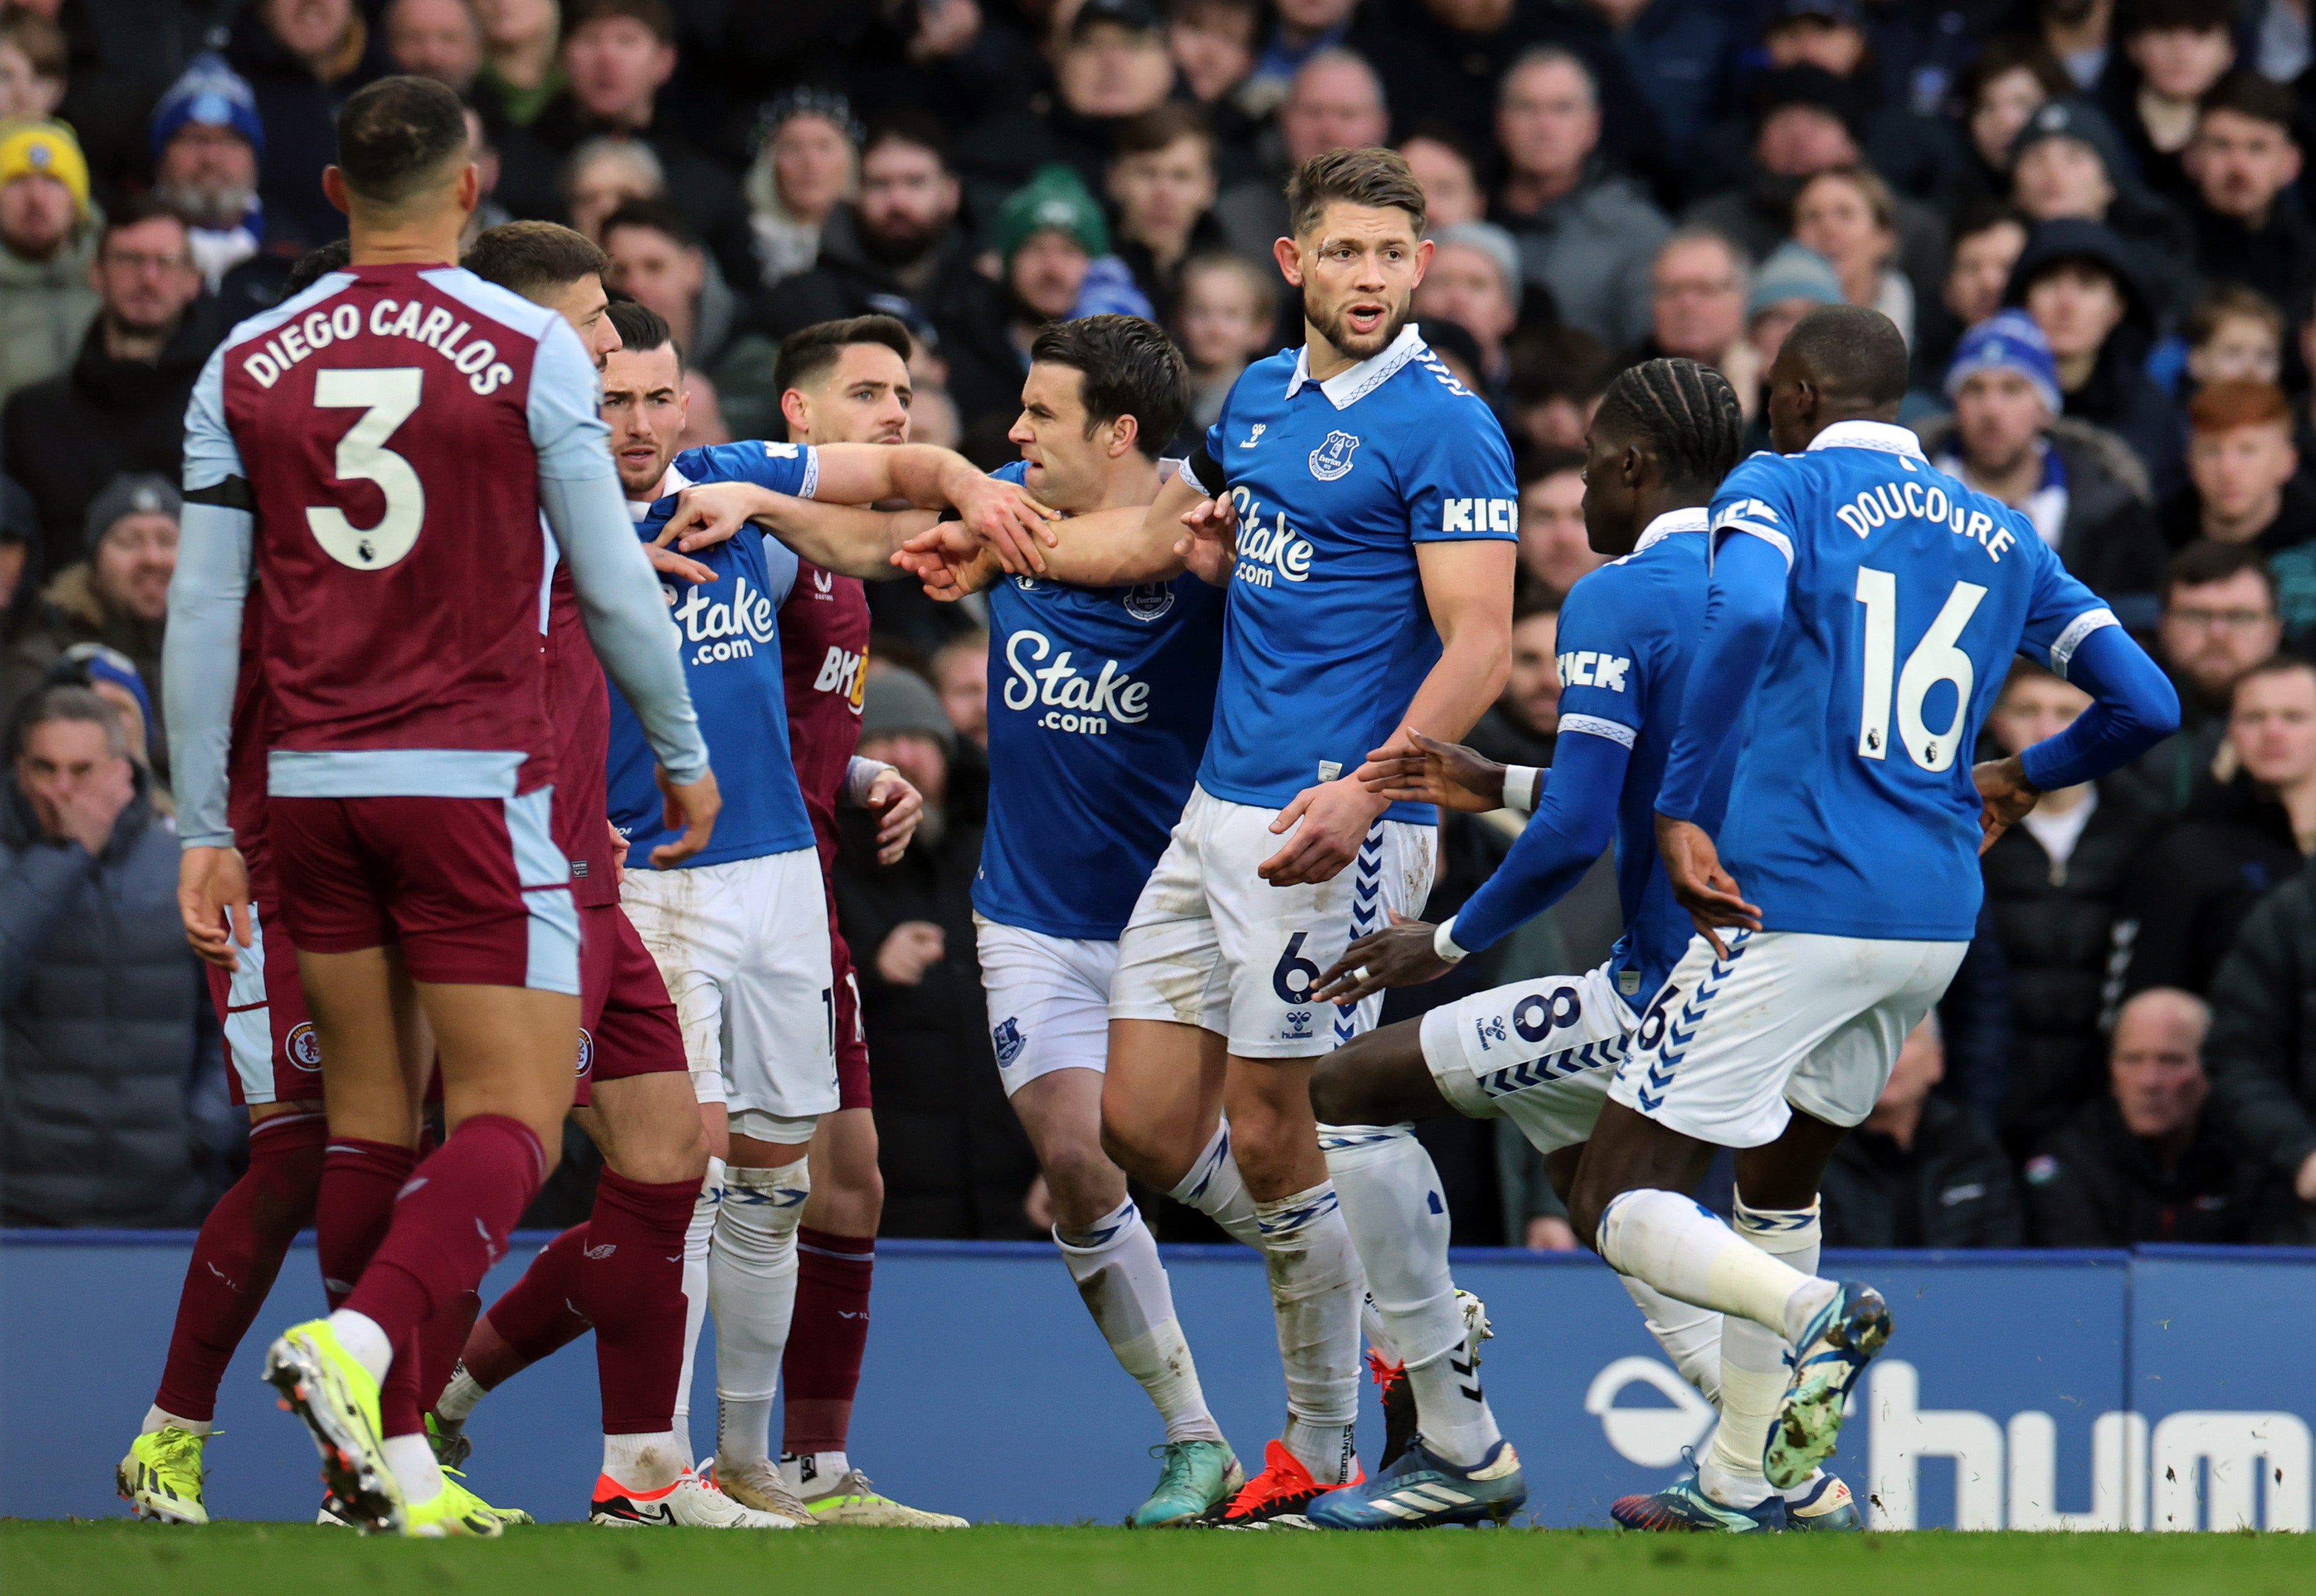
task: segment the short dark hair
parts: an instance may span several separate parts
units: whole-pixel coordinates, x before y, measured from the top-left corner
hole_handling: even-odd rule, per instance
[[[1909,360],[1905,341],[1889,317],[1869,307],[1839,304],[1817,307],[1803,317],[1789,332],[1780,357],[1788,354],[1812,374],[1813,382],[1825,392],[1877,407],[1901,403],[1908,390]]]
[[[1988,40],[1985,49],[1961,75],[1956,92],[1964,120],[1974,109],[1980,97],[1992,82],[2020,68],[2030,72],[2050,99],[2071,99],[2081,93],[2046,43],[2038,35],[1999,34]]]
[[[2269,327],[2280,343],[2286,325],[2283,311],[2261,291],[2240,282],[2222,281],[2213,286],[2193,305],[2183,329],[2190,347],[2201,345],[2216,334],[2226,321],[2232,319],[2258,320]]]
[[[2244,671],[2230,687],[2231,705],[2235,696],[2247,682],[2263,677],[2305,673],[2316,677],[2316,663],[2303,655],[2283,651],[2279,651]]]
[[[905,107],[886,112],[869,124],[860,144],[861,160],[886,142],[899,142],[923,148],[932,154],[945,171],[949,169],[948,133],[943,124],[932,115],[918,107]]]
[[[682,209],[665,197],[636,197],[623,201],[604,218],[599,231],[607,246],[613,231],[621,227],[638,227],[660,232],[681,248],[696,247],[697,237]]]
[[[1562,599],[1553,589],[1539,582],[1515,582],[1512,619],[1515,625],[1538,615],[1557,615],[1562,608]]]
[[[460,263],[477,276],[529,299],[564,287],[589,275],[603,276],[610,262],[600,246],[572,228],[545,220],[518,220],[490,227],[479,234]]]
[[[21,754],[34,728],[56,721],[76,721],[100,726],[105,730],[108,753],[119,758],[129,753],[127,729],[118,707],[86,685],[62,684],[46,688],[27,699],[12,723],[10,740],[12,754]]]
[[[2233,28],[2235,0],[2125,0],[2117,9],[2113,32],[2118,42],[2152,31],[2226,31]]]
[[[1136,447],[1148,458],[1155,460],[1180,426],[1189,403],[1188,370],[1182,354],[1157,325],[1142,317],[1105,313],[1048,325],[1037,335],[1030,351],[1030,361],[1057,363],[1078,370],[1088,433],[1102,424],[1130,415],[1137,421]]]
[[[1964,209],[1953,226],[1951,236],[1953,245],[1957,248],[1962,240],[1982,234],[2006,224],[2018,226],[2023,232],[2032,233],[2034,219],[2015,204],[2006,201],[1982,199],[1973,202]],[[1948,257],[1950,264],[1953,252],[1950,248]]]
[[[869,315],[812,324],[788,335],[781,343],[773,371],[773,390],[776,396],[815,381],[834,366],[844,348],[860,344],[877,344],[893,350],[905,363],[913,345],[908,329],[898,318],[885,315]]]
[[[1715,486],[1741,459],[1744,420],[1736,393],[1721,372],[1686,357],[1653,359],[1626,369],[1609,384],[1593,424],[1649,441],[1661,460],[1668,480],[1690,486]]]
[[[569,0],[563,9],[562,35],[567,39],[586,24],[596,21],[624,18],[637,21],[647,27],[663,46],[676,42],[676,18],[666,0]]]
[[[115,205],[107,215],[99,238],[98,255],[102,256],[115,233],[156,220],[167,219],[184,228],[185,224],[175,212],[147,194],[129,197]]]
[[[2255,71],[2233,71],[2222,76],[2204,95],[2198,105],[2198,120],[2216,111],[2228,111],[2249,119],[2276,125],[2296,146],[2302,142],[2296,98],[2292,91]]]
[[[1215,135],[1205,113],[1193,103],[1173,100],[1127,120],[1118,127],[1115,141],[1115,157],[1162,151],[1183,138],[1196,138],[1203,144],[1211,161],[1215,148]]]
[[[2278,583],[2267,559],[2256,545],[2225,543],[2201,538],[2175,554],[2166,566],[2161,597],[2163,608],[2169,609],[2178,588],[2212,585],[2249,571],[2257,575],[2267,590],[2271,608],[2276,607]]]
[[[675,343],[670,325],[660,314],[634,299],[622,296],[611,300],[606,316],[621,340],[621,352],[648,352],[664,347],[674,350],[679,373],[685,368],[681,348]]]
[[[1399,152],[1378,145],[1331,150],[1305,162],[1289,178],[1287,193],[1292,232],[1299,237],[1320,221],[1329,203],[1341,202],[1372,208],[1398,208],[1409,214],[1419,236],[1427,224],[1425,192]]]
[[[1569,472],[1582,472],[1587,459],[1581,450],[1558,446],[1534,446],[1515,450],[1514,459],[1515,479],[1520,487]]]
[[[349,191],[365,200],[389,207],[407,200],[454,158],[463,158],[468,147],[464,106],[452,90],[435,80],[403,74],[382,78],[355,92],[340,110],[336,120],[337,165]]]
[[[322,277],[333,272],[347,269],[351,263],[351,239],[342,236],[307,251],[293,263],[284,282],[283,296],[285,299],[303,292]]]
[[[1618,358],[1591,334],[1563,323],[1554,322],[1524,328],[1515,334],[1509,346],[1510,384],[1516,405],[1541,405],[1561,398],[1582,405],[1601,395],[1618,369]]]

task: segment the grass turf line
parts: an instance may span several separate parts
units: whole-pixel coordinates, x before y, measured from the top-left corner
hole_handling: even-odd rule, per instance
[[[793,1578],[828,1591],[926,1596],[995,1592],[1018,1596],[1178,1596],[1183,1590],[1269,1596],[1422,1590],[1430,1581],[1459,1596],[1602,1589],[1619,1596],[1792,1596],[1793,1592],[1841,1588],[1883,1596],[1984,1596],[2016,1591],[2039,1596],[2303,1596],[2316,1586],[2316,1538],[2297,1536],[1951,1534],[1739,1538],[1626,1535],[1601,1530],[1408,1534],[1242,1534],[995,1526],[950,1532],[830,1529],[779,1533],[600,1529],[579,1525],[516,1528],[497,1542],[395,1542],[307,1526],[229,1524],[192,1530],[128,1522],[0,1520],[0,1585],[12,1596],[143,1591],[192,1596],[350,1590],[362,1595],[552,1591],[558,1596],[698,1596],[704,1591],[764,1588]]]

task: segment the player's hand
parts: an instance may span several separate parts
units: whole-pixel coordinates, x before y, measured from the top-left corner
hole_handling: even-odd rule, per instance
[[[1040,546],[1056,547],[1059,541],[1052,524],[1057,513],[1015,484],[987,476],[976,476],[957,484],[952,504],[958,515],[958,524],[994,552],[1007,572],[1042,572],[1047,568]]]
[[[874,779],[862,806],[877,818],[877,862],[887,865],[897,862],[904,854],[923,815],[922,794],[896,770],[887,768]]]
[[[1329,881],[1351,861],[1375,819],[1388,807],[1388,801],[1369,792],[1354,774],[1302,790],[1269,826],[1273,834],[1295,833],[1283,847],[1259,866],[1258,875],[1275,887]]]
[[[1180,518],[1187,534],[1175,544],[1174,554],[1184,561],[1186,570],[1210,586],[1226,586],[1235,563],[1235,509],[1234,498],[1227,495],[1204,501]]]
[[[1391,801],[1424,802],[1468,812],[1485,812],[1502,807],[1506,766],[1486,759],[1463,745],[1441,743],[1410,727],[1404,742],[1396,740],[1371,753],[1358,775],[1368,789]]]
[[[254,943],[246,866],[237,848],[195,847],[184,849],[181,856],[178,903],[189,945],[203,961],[228,971],[238,970],[236,947],[248,948]]]
[[[673,783],[664,768],[655,769],[655,778],[664,796],[663,825],[669,830],[682,829],[681,837],[651,850],[650,861],[655,868],[670,869],[699,853],[708,843],[720,807],[720,793],[713,770],[706,771],[697,781],[684,784]]]
[[[961,596],[965,590],[961,579],[966,569],[985,559],[996,561],[1002,569],[1002,560],[984,546],[960,522],[941,521],[902,542],[890,556],[890,563],[915,577],[931,596],[945,600]]]
[[[2026,778],[2021,760],[2015,755],[2001,760],[1981,762],[1973,767],[1973,779],[1982,799],[1981,855],[2011,826],[2034,809],[2043,793]]]
[[[1371,994],[1386,988],[1415,985],[1434,979],[1454,967],[1434,951],[1435,925],[1390,912],[1390,926],[1353,941],[1337,962],[1322,975],[1312,994],[1314,998],[1349,1007]]]
[[[921,983],[928,967],[945,958],[945,932],[939,924],[923,921],[907,921],[897,924],[880,945],[874,961],[877,973],[891,985],[914,985]]]
[[[735,482],[694,485],[680,491],[676,509],[653,541],[653,547],[664,548],[673,543],[675,548],[686,554],[731,539],[754,514],[763,513],[768,501],[776,496],[754,483]]]
[[[1539,1215],[1529,1217],[1525,1229],[1522,1244],[1526,1250],[1539,1252],[1575,1252],[1580,1245],[1569,1220],[1556,1216]]]
[[[2312,1154],[2301,1164],[2294,1180],[2294,1193],[2303,1203],[2316,1204],[2316,1154]]]
[[[606,825],[609,834],[615,884],[623,880],[630,844],[628,840],[607,816]]]
[[[1733,879],[1722,866],[1713,838],[1697,825],[1659,815],[1654,818],[1658,849],[1676,899],[1691,913],[1693,923],[1723,959],[1729,956],[1729,948],[1716,928],[1733,925],[1754,931],[1761,930],[1760,911],[1743,899]]]
[[[657,541],[645,547],[646,557],[655,571],[690,584],[699,584],[720,580],[718,575],[705,565],[660,546]]]

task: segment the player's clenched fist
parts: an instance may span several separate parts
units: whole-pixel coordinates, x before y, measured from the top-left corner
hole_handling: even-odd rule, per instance
[[[975,475],[949,485],[960,524],[984,545],[994,551],[1006,570],[1015,574],[1044,571],[1047,567],[1039,544],[1054,547],[1059,542],[1051,524],[1056,513],[1016,484],[988,476]]]

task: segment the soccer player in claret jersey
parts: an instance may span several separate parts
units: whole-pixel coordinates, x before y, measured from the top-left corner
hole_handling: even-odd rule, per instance
[[[1318,1117],[1390,1128],[1330,1155],[1330,1168],[1388,1333],[1404,1358],[1421,1441],[1371,1484],[1321,1498],[1313,1522],[1337,1528],[1394,1528],[1502,1518],[1525,1493],[1517,1471],[1497,1467],[1495,1422],[1479,1389],[1448,1270],[1448,1220],[1430,1157],[1403,1123],[1452,1112],[1510,1120],[1538,1151],[1563,1196],[1642,1008],[1686,948],[1692,930],[1656,859],[1654,798],[1706,607],[1707,503],[1739,454],[1742,421],[1737,397],[1720,374],[1688,360],[1659,360],[1626,370],[1609,388],[1589,431],[1584,511],[1591,547],[1612,561],[1577,584],[1561,613],[1561,736],[1551,771],[1502,768],[1465,749],[1418,737],[1422,753],[1381,760],[1369,780],[1388,794],[1480,811],[1505,806],[1533,816],[1501,867],[1443,927],[1406,920],[1355,942],[1321,980],[1321,996],[1337,1002],[1435,977],[1558,899],[1614,840],[1626,934],[1599,969],[1510,983],[1361,1037],[1322,1062],[1313,1079]],[[1719,1317],[1624,1278],[1667,1352],[1710,1399],[1719,1391]],[[1794,1529],[1857,1529],[1860,1520],[1843,1483],[1822,1476],[1786,1492]],[[1734,751],[1709,780],[1700,814],[1718,819]],[[1747,1233],[1759,1246],[1790,1256],[1816,1240]]]
[[[185,470],[190,496],[167,642],[187,922],[246,947],[246,878],[226,812],[234,658],[254,563],[266,611],[262,646],[273,711],[266,829],[321,1046],[331,1136],[318,1212],[322,1245],[356,1266],[344,1306],[285,1332],[267,1352],[268,1378],[314,1432],[329,1486],[366,1527],[427,1535],[499,1532],[446,1489],[418,1416],[416,1333],[432,1312],[475,1288],[555,1155],[578,1017],[577,921],[548,822],[554,755],[537,626],[548,515],[584,600],[591,638],[648,720],[682,854],[706,844],[718,802],[684,683],[619,507],[592,404],[592,362],[563,320],[455,268],[458,238],[478,192],[457,97],[432,82],[396,76],[362,88],[342,109],[325,190],[349,213],[352,265],[235,332],[207,365],[189,411]],[[422,1014],[440,1052],[449,1137],[410,1180],[427,1058],[415,1044]]]
[[[1715,495],[1707,608],[1655,803],[1659,855],[1697,932],[1643,1014],[1579,1167],[1570,1206],[1573,1228],[1613,1266],[1672,1297],[1724,1312],[1720,1426],[1695,1476],[1663,1492],[1616,1503],[1617,1520],[1637,1528],[1747,1530],[1781,1526],[1788,1489],[1834,1450],[1846,1397],[1892,1332],[1892,1310],[1869,1285],[1822,1279],[1749,1239],[1777,1232],[1816,1233],[1822,1168],[1840,1139],[1875,1105],[1905,1037],[1942,994],[1974,931],[1982,892],[1976,853],[2047,789],[2111,771],[2173,729],[2178,708],[2169,682],[2018,513],[1932,468],[1895,417],[1906,387],[1907,351],[1893,324],[1868,308],[1830,306],[1798,322],[1770,369],[1769,427],[1781,455],[1759,454],[1733,472]],[[2029,653],[2095,694],[2097,702],[2060,736],[1973,771],[1966,761],[2014,653]],[[1741,1233],[1687,1197],[1718,1146],[1734,1148]],[[1739,752],[1724,817],[1714,827],[1707,805],[1714,771],[1733,742]]]
[[[1494,698],[1508,673],[1518,497],[1507,441],[1486,404],[1463,388],[1406,319],[1429,257],[1422,190],[1394,152],[1351,147],[1314,157],[1294,173],[1287,192],[1293,235],[1273,245],[1281,272],[1304,295],[1306,346],[1249,366],[1198,453],[1144,515],[1115,511],[1048,528],[1054,540],[1114,546],[1106,567],[1117,582],[1149,581],[1180,566],[1183,522],[1210,548],[1234,527],[1224,661],[1213,727],[1193,793],[1120,941],[1103,1112],[1104,1145],[1127,1172],[1208,1211],[1251,1199],[1272,1291],[1289,1404],[1286,1431],[1223,1518],[1235,1526],[1297,1520],[1322,1493],[1360,1478],[1354,1441],[1362,1279],[1322,1149],[1365,1128],[1314,1126],[1307,1092],[1313,1061],[1375,1023],[1379,997],[1333,1012],[1314,999],[1313,982],[1352,940],[1426,898],[1433,875],[1434,811],[1383,798],[1359,779],[1370,750],[1408,747],[1407,727],[1459,737]],[[1027,542],[1005,552],[1025,572],[1044,557]]]

